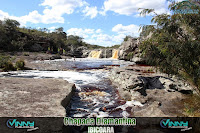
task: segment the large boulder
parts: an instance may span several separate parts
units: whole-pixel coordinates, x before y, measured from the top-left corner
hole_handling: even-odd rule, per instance
[[[70,56],[78,58],[81,58],[83,56],[84,50],[88,49],[87,48],[83,46],[77,47],[75,47],[71,46],[70,49],[71,50],[67,52],[67,55]]]
[[[91,51],[91,50],[84,49],[82,52],[82,58],[87,58],[89,55]]]
[[[103,49],[101,53],[100,58],[111,58],[112,56],[112,51],[114,50],[110,49]]]
[[[119,52],[118,53],[119,59],[124,60],[126,60],[134,62],[143,62],[141,58],[140,59],[141,54],[138,47],[139,47],[139,39],[131,37],[128,37],[127,41],[124,41],[119,48]]]
[[[137,49],[138,43],[138,42],[136,38],[129,37],[127,41],[122,42],[121,46],[119,48],[119,59],[127,59],[128,53],[135,51],[136,47]]]

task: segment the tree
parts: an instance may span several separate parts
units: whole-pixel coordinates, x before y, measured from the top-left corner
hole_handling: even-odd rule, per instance
[[[152,21],[156,25],[147,25],[142,27],[142,31],[140,35],[140,39],[142,43],[141,48],[143,56],[147,61],[148,64],[158,66],[160,70],[169,74],[177,74],[191,79],[194,84],[198,87],[200,83],[200,48],[199,44],[200,40],[200,13],[196,14],[179,14],[173,13],[179,8],[176,2],[172,0],[172,4],[169,7],[173,14],[172,15],[164,14],[159,14],[161,15],[156,14],[153,9],[144,9],[140,12],[143,15],[151,13],[155,13],[154,14]],[[193,6],[190,8],[200,11],[200,6]]]

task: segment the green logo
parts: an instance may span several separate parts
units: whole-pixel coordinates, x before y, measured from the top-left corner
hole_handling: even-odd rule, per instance
[[[193,9],[198,6],[192,2],[188,1],[190,0],[185,0],[181,2],[180,2],[175,5],[175,9],[174,14],[198,14],[199,12],[199,10],[197,9]],[[198,0],[195,1],[198,2]]]

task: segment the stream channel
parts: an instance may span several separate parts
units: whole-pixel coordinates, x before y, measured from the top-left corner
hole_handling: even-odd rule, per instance
[[[108,66],[112,68],[113,67],[121,67],[134,64],[134,63],[122,61],[114,59],[95,59],[85,58],[83,59],[78,58],[74,59],[60,60],[48,61],[50,60],[42,61],[49,64],[62,62],[69,71],[42,71],[32,70],[22,71],[10,72],[3,75],[4,76],[12,77],[35,78],[58,78],[63,79],[76,85],[75,95],[71,99],[70,106],[66,108],[67,116],[70,117],[131,117],[131,110],[134,105],[140,105],[142,106],[139,102],[135,101],[125,101],[121,99],[118,92],[118,88],[112,84],[112,83],[109,79],[109,74],[110,70],[105,68],[104,66]],[[43,63],[39,61],[38,63]]]

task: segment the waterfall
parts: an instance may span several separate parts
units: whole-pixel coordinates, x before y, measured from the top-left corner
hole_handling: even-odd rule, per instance
[[[118,59],[118,50],[114,50],[114,51],[112,55],[113,60],[114,59]]]
[[[101,54],[102,51],[91,51],[88,57],[97,58],[99,58]]]

